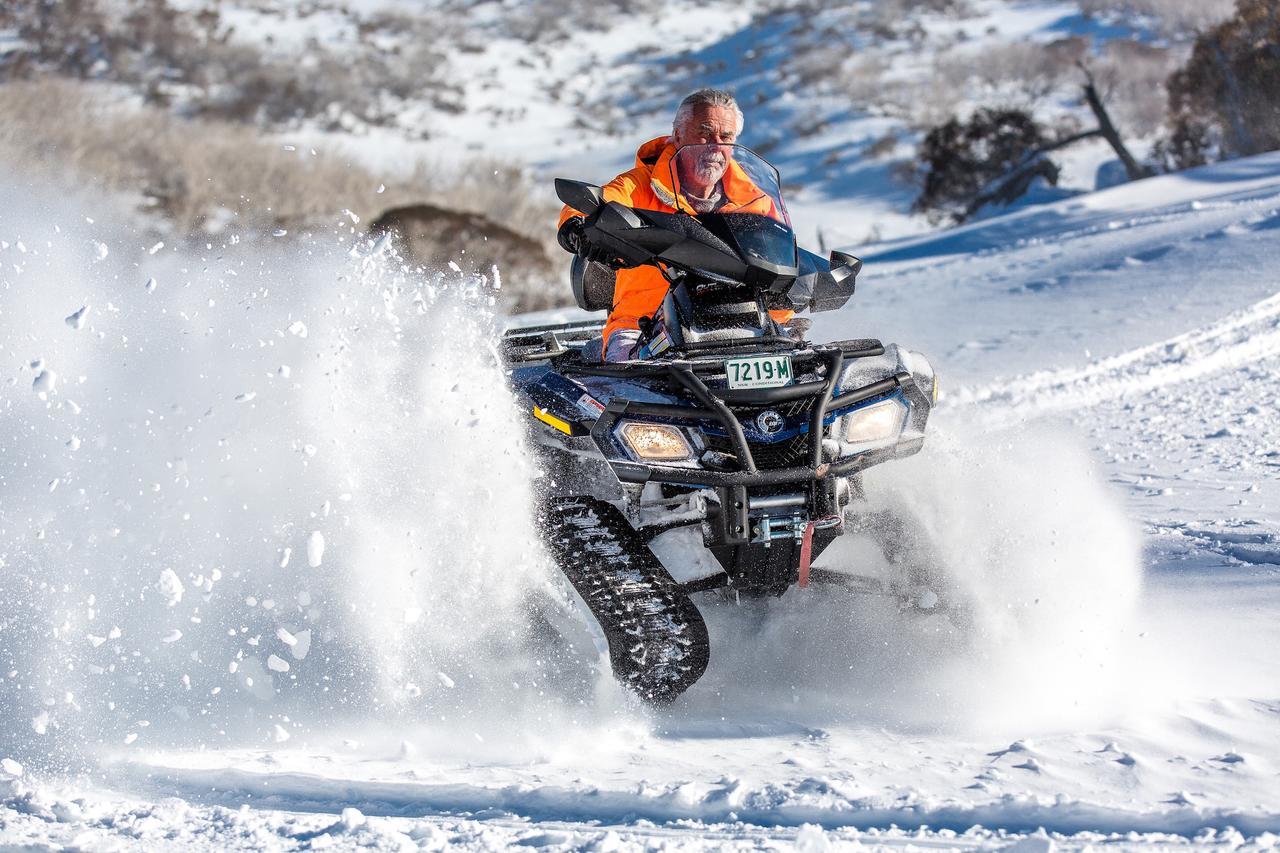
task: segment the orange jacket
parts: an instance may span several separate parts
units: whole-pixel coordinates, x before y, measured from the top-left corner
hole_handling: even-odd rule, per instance
[[[684,213],[695,213],[672,187],[672,162],[676,149],[667,135],[648,141],[638,149],[635,168],[618,176],[602,188],[604,201],[614,201],[632,208],[675,213],[677,203]],[[652,315],[660,307],[668,289],[668,282],[652,264],[617,271],[613,305],[604,330],[605,346],[613,331],[624,328],[639,328],[639,317]],[[772,199],[756,187],[736,163],[731,163],[722,180],[729,203],[724,209],[777,216]],[[565,205],[559,218],[560,227],[572,216],[582,216],[579,212]],[[794,316],[793,311],[770,311],[776,321],[784,322]]]

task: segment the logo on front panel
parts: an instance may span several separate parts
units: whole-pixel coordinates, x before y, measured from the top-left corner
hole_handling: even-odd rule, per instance
[[[782,429],[784,425],[784,419],[781,414],[773,410],[766,410],[758,415],[756,419],[756,424],[760,431],[766,434],[772,434],[776,433]]]

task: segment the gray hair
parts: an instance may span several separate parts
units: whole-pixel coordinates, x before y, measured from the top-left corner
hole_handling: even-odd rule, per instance
[[[682,100],[676,112],[673,124],[673,130],[678,130],[688,121],[696,107],[701,106],[731,108],[737,117],[737,132],[741,133],[745,120],[744,115],[732,93],[725,90],[710,88],[702,88],[691,93]]]

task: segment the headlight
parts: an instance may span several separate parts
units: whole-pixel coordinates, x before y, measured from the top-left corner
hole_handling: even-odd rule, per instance
[[[845,442],[851,444],[864,444],[884,442],[896,439],[902,431],[908,410],[906,405],[897,398],[892,398],[855,411],[845,416],[842,425],[842,437]]]
[[[680,428],[667,425],[633,422],[625,422],[620,428],[621,437],[634,456],[639,459],[650,461],[681,461],[691,459],[694,453]]]

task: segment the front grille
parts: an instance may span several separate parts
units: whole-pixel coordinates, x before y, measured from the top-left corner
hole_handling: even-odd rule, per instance
[[[736,405],[730,404],[729,407],[734,414],[744,421],[753,421],[761,412],[771,409],[789,420],[796,417],[807,415],[812,409],[815,401],[815,397],[806,397],[769,406],[762,406],[758,403],[754,404]]]
[[[776,443],[748,442],[748,446],[757,467],[762,470],[795,467],[807,464],[809,449],[809,437],[806,432]],[[726,436],[704,434],[704,440],[708,449],[736,457],[732,441]]]

